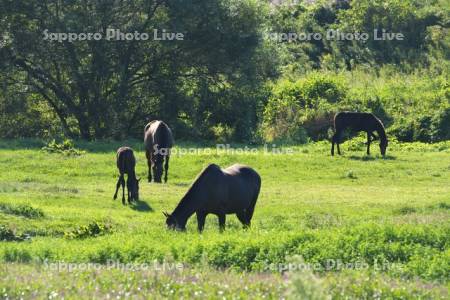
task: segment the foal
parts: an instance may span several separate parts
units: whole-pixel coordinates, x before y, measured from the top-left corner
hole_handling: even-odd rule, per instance
[[[371,154],[370,153],[370,143],[377,138],[373,132],[376,131],[380,140],[380,151],[383,156],[385,155],[388,142],[384,127],[382,123],[376,116],[371,113],[347,112],[340,112],[335,115],[334,121],[335,133],[332,138],[332,142],[331,155],[334,155],[334,146],[336,143],[339,156],[341,154],[339,145],[342,141],[343,135],[345,129],[349,129],[354,132],[364,131],[367,132],[367,155]]]
[[[118,181],[116,185],[116,190],[113,198],[116,200],[117,199],[117,195],[120,185],[122,185],[122,202],[125,206],[125,183],[124,174],[127,174],[127,198],[129,205],[133,200],[135,201],[139,200],[139,181],[141,180],[136,178],[135,171],[136,160],[132,149],[128,147],[120,147],[117,152],[117,167],[119,170],[120,175]]]

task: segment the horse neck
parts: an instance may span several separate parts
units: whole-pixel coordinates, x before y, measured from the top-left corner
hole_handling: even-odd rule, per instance
[[[192,189],[188,191],[188,192],[182,199],[171,215],[177,220],[178,225],[182,226],[180,227],[185,227],[187,221],[192,214],[194,214],[197,208],[196,205],[196,195],[195,191]]]
[[[136,180],[136,176],[134,168],[131,169],[126,171],[128,171],[128,178],[132,178],[132,179]]]

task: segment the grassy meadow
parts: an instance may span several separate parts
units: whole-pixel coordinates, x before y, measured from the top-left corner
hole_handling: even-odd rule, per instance
[[[112,200],[118,173],[115,164],[115,151],[121,144],[114,142],[75,143],[80,153],[52,153],[41,149],[44,143],[36,140],[0,140],[0,255],[0,298],[127,298],[194,298],[260,298],[341,299],[356,298],[425,299],[448,298],[450,285],[450,142],[431,144],[416,143],[404,144],[391,142],[385,158],[380,157],[377,143],[372,145],[372,156],[365,155],[364,139],[360,137],[342,145],[343,156],[330,157],[330,143],[323,142],[282,148],[282,153],[267,153],[259,146],[257,153],[236,153],[188,143],[179,143],[172,156],[167,184],[146,183],[147,167],[141,142],[130,142],[137,156],[137,173],[141,179],[139,204],[124,207],[119,200]],[[244,230],[234,215],[227,215],[226,231],[219,233],[217,217],[209,214],[203,234],[197,233],[195,216],[191,217],[184,233],[166,230],[163,212],[173,210],[196,176],[207,164],[213,162],[225,167],[238,162],[254,167],[262,177],[262,186],[250,229]],[[57,270],[51,267],[54,262],[85,263],[89,262],[101,267],[94,269]],[[106,267],[110,261],[151,265],[147,270],[128,270]],[[181,263],[182,269],[171,268]]]

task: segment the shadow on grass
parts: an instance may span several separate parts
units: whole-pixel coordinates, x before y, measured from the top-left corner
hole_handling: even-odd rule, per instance
[[[372,161],[380,159],[383,160],[394,160],[398,159],[396,157],[391,155],[387,155],[383,157],[375,156],[371,156],[367,155],[361,156],[352,155],[348,158],[352,160],[367,161]]]
[[[136,200],[138,201],[133,202],[132,206],[131,204],[130,207],[131,209],[142,212],[152,212],[153,210],[153,209],[147,202],[140,200]]]
[[[371,161],[376,160],[376,157],[372,156],[366,156],[368,155],[362,156],[351,155],[350,157],[349,155],[349,159],[353,160],[366,161]]]
[[[385,155],[385,156],[381,158],[384,160],[396,160],[397,158],[396,156],[390,155]]]
[[[190,183],[186,182],[176,182],[178,183],[173,183],[173,185],[181,187],[186,187],[190,185]]]

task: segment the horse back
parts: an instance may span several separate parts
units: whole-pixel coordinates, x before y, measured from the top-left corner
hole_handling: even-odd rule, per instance
[[[120,147],[117,151],[117,167],[119,170],[121,174],[130,174],[134,171],[136,163],[136,160],[132,149],[128,147]]]
[[[336,114],[334,120],[335,131],[341,131],[347,128],[356,131],[373,131],[378,127],[380,122],[378,118],[377,118],[371,113],[349,112],[341,112]]]
[[[223,170],[225,184],[227,187],[227,197],[226,201],[227,213],[233,213],[243,209],[247,209],[258,196],[261,184],[261,178],[257,172],[248,166],[237,164]]]
[[[201,211],[207,213],[221,214],[223,213],[230,214],[245,211],[253,207],[258,196],[261,183],[259,175],[252,169],[246,166],[240,165],[234,165],[226,169],[221,169],[218,165],[210,164],[198,176],[180,203],[178,207],[185,207],[189,206],[195,211]]]

